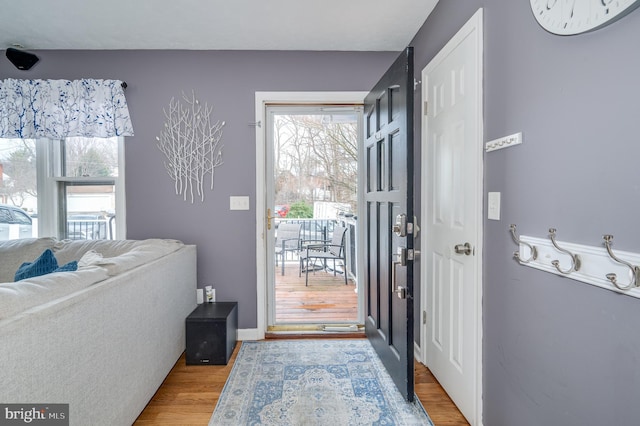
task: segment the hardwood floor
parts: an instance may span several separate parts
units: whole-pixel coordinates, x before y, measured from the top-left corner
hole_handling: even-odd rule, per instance
[[[169,374],[162,385],[134,424],[139,425],[207,425],[235,360],[240,346],[238,342],[229,364],[225,366],[186,366],[184,353]],[[468,424],[462,415],[427,368],[421,364],[415,366],[416,394],[436,426],[459,426]]]
[[[200,365],[187,366],[185,362],[185,354],[181,356],[161,386],[133,425],[207,425],[235,360],[240,346],[239,341],[228,364],[223,366],[211,365],[198,366]]]
[[[427,367],[420,363],[416,363],[414,368],[415,386],[415,392],[424,407],[432,420],[435,426],[461,426],[469,424],[439,383]]]

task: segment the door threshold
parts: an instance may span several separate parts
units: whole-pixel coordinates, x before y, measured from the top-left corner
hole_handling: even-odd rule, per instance
[[[356,324],[313,324],[303,325],[299,324],[295,325],[285,325],[269,326],[265,336],[266,339],[281,339],[304,338],[361,338],[365,337],[364,326]]]

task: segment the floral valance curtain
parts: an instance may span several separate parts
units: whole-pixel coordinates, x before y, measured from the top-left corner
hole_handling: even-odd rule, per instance
[[[121,81],[113,80],[84,79],[80,80],[33,80],[5,79],[0,82],[0,138],[44,138],[59,139],[76,136],[91,137],[133,136],[133,129]]]

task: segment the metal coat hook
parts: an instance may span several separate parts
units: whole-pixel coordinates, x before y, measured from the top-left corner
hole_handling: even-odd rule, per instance
[[[617,281],[617,275],[613,273],[606,274],[606,278],[616,287],[621,290],[628,290],[632,288],[640,286],[640,267],[635,266],[628,262],[618,258],[613,252],[611,247],[613,236],[608,234],[603,236],[605,246],[609,255],[613,260],[630,268],[632,272],[633,277],[631,282],[626,286],[621,286]]]
[[[560,273],[565,274],[569,274],[575,271],[579,271],[581,264],[579,255],[571,253],[570,251],[559,247],[555,240],[556,228],[549,228],[549,237],[553,245],[557,250],[570,256],[572,263],[571,267],[567,270],[562,270],[559,265],[559,260],[553,260],[551,263]]]
[[[528,263],[533,260],[537,260],[538,252],[536,247],[530,244],[520,240],[520,239],[516,234],[516,225],[511,223],[510,228],[511,235],[514,241],[518,246],[523,245],[529,248],[531,254],[528,259],[521,259],[519,251],[514,252],[513,257],[522,263]]]

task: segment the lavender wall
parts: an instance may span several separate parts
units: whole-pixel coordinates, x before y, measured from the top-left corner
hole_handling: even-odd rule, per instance
[[[126,139],[126,182],[128,238],[175,238],[198,247],[198,285],[212,284],[217,290],[217,300],[239,301],[239,328],[255,328],[257,324],[256,311],[255,138],[255,128],[248,125],[255,120],[255,91],[365,91],[370,89],[396,57],[396,53],[382,52],[340,52],[170,51],[39,51],[40,62],[28,72],[18,71],[4,58],[0,59],[0,78],[47,78],[51,79],[112,78],[124,80],[129,84],[126,93],[136,136]],[[175,194],[174,187],[163,166],[163,156],[155,145],[155,138],[160,132],[164,123],[163,108],[167,107],[171,98],[193,90],[201,101],[215,106],[214,116],[225,121],[223,158],[225,163],[215,171],[215,190],[206,194],[205,202],[185,202]],[[251,202],[250,211],[229,211],[230,195],[249,195]]]
[[[640,321],[640,300],[517,265],[511,257],[515,248],[507,231],[512,222],[526,235],[544,236],[551,225],[558,228],[560,239],[598,246],[604,233],[614,233],[616,249],[640,252],[640,227],[636,226],[640,192],[637,102],[640,98],[638,41],[640,37],[640,10],[597,32],[573,37],[559,37],[548,34],[535,23],[527,1],[481,0],[441,1],[413,42],[416,53],[416,75],[480,6],[485,8],[485,141],[522,130],[525,144],[485,155],[485,190],[502,192],[502,221],[485,221],[484,284],[484,425],[493,426],[639,424],[640,406],[635,400],[640,389],[640,336],[636,326]],[[0,78],[120,78],[130,83],[127,93],[137,136],[127,139],[127,211],[130,238],[173,237],[199,246],[199,283],[216,285],[219,300],[240,300],[240,328],[256,326],[255,261],[255,159],[253,119],[254,91],[299,90],[369,90],[397,55],[393,53],[231,52],[70,52],[40,51],[41,62],[29,72],[19,72],[5,60],[0,61]],[[215,104],[217,116],[226,121],[224,165],[216,173],[216,187],[203,204],[187,204],[175,195],[154,141],[163,123],[162,109],[171,97],[193,88],[202,100]],[[251,211],[229,212],[229,195],[250,195]],[[420,120],[416,119],[416,136],[419,141]],[[418,143],[415,159],[421,158]]]
[[[484,424],[488,426],[591,425],[640,425],[640,404],[636,401],[640,388],[640,300],[519,265],[511,258],[516,247],[508,232],[509,223],[515,223],[522,234],[545,237],[549,227],[557,227],[560,240],[600,246],[602,234],[613,233],[616,249],[640,252],[640,229],[637,212],[640,207],[640,152],[638,116],[640,53],[640,10],[599,31],[572,37],[551,36],[536,24],[527,1],[484,0],[454,1],[441,1],[413,42],[416,53],[416,75],[480,6],[484,7],[485,55],[484,108],[485,141],[523,131],[524,145],[485,154],[485,189],[502,192],[502,220],[484,222]]]

